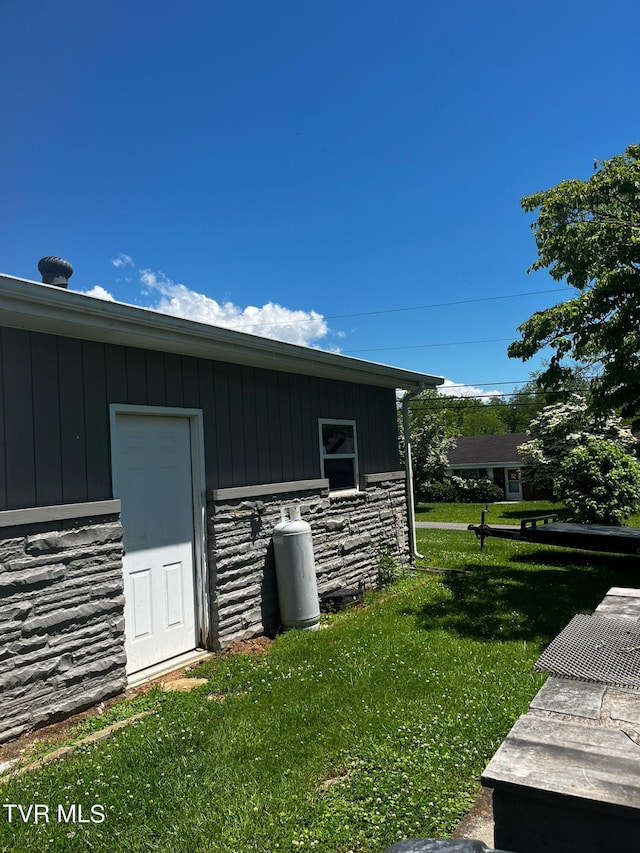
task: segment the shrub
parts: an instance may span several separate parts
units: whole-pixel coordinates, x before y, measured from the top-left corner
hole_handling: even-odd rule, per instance
[[[487,478],[476,480],[466,480],[467,488],[464,499],[467,502],[491,502],[504,499],[504,493],[502,488],[491,481]]]
[[[420,492],[420,500],[426,502],[447,503],[456,501],[456,490],[455,486],[449,478],[443,482],[439,482],[429,483],[424,486]]]
[[[628,427],[624,426],[620,418],[612,414],[594,414],[589,410],[587,402],[578,394],[573,394],[567,401],[545,407],[531,422],[528,429],[530,440],[519,446],[518,450],[524,463],[523,481],[532,485],[539,491],[551,494],[555,490],[557,474],[563,461],[574,448],[583,447],[592,439],[614,442],[625,452],[632,453],[639,445]]]
[[[478,480],[458,477],[452,477],[441,483],[432,483],[425,486],[421,491],[420,500],[426,502],[457,502],[470,503],[491,502],[504,499],[504,494],[502,488],[492,482],[486,477]]]
[[[640,463],[613,441],[591,439],[584,445],[573,449],[560,465],[560,474],[555,485],[555,494],[568,510],[571,520],[586,523],[619,525],[640,507]]]
[[[379,556],[378,560],[377,583],[378,588],[384,588],[394,583],[399,577],[399,571],[397,563],[391,551],[387,547]]]

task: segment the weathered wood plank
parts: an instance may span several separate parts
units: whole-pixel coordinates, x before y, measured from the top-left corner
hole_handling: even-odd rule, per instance
[[[596,720],[600,718],[604,694],[606,689],[604,685],[553,677],[549,677],[530,704],[530,708],[538,710],[571,715],[584,718]]]
[[[526,715],[518,720],[482,775],[482,785],[495,788],[516,786],[632,808],[640,810],[640,747],[621,731]]]

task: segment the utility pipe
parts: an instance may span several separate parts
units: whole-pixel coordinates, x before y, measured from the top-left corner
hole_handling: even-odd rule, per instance
[[[420,382],[418,388],[411,391],[405,391],[402,400],[402,409],[405,450],[405,466],[406,476],[405,480],[406,486],[408,521],[409,539],[410,561],[414,562],[416,558],[424,558],[417,550],[415,519],[415,509],[413,483],[413,474],[411,440],[409,424],[409,402],[423,391],[426,386],[425,382]]]

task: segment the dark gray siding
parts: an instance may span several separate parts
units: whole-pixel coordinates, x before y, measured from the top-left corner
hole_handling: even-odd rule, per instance
[[[201,408],[204,414],[206,480],[208,489],[317,478],[320,474],[317,418],[356,419],[361,474],[391,471],[399,467],[395,411],[395,394],[392,390],[87,341],[4,328],[0,330],[0,510],[108,499],[112,498],[108,407],[110,403]]]

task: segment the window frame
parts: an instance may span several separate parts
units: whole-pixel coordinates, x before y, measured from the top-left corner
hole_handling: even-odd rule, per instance
[[[320,455],[321,475],[323,479],[329,479],[325,474],[325,459],[353,459],[354,486],[340,489],[333,489],[329,486],[330,494],[342,494],[360,491],[359,474],[357,429],[356,420],[349,419],[323,418],[318,418],[319,449]],[[325,453],[323,437],[323,425],[338,425],[351,426],[353,430],[353,444],[354,450],[352,453],[340,454],[341,453],[329,454]]]

